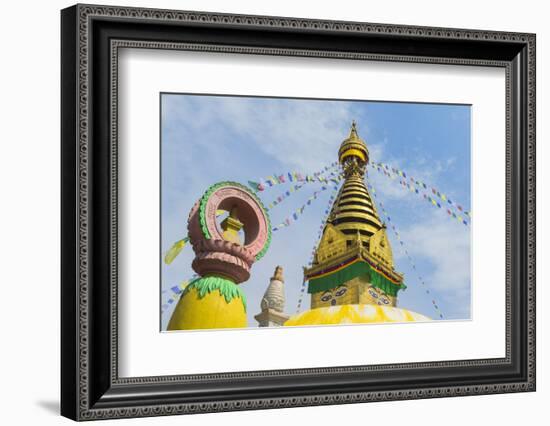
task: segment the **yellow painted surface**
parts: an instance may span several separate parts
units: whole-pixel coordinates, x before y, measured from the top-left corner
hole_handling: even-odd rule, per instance
[[[222,328],[242,328],[247,326],[247,316],[241,298],[233,298],[229,304],[218,290],[213,291],[200,299],[197,290],[193,288],[181,297],[168,324],[167,330],[217,329]]]
[[[323,307],[327,307],[341,305],[345,305],[357,303],[359,299],[358,290],[358,286],[354,279],[342,285],[330,290],[317,292],[311,295],[311,305],[312,309]]]
[[[360,158],[361,158],[362,161],[366,161],[366,157],[364,153],[360,150],[351,148],[353,149],[346,150],[342,155],[340,161],[349,156],[356,156]]]
[[[311,295],[311,308],[314,309],[322,307],[326,307],[344,305],[350,305],[371,304],[376,305],[391,306],[395,307],[398,298],[386,294],[385,292],[375,287],[370,283],[370,279],[368,275],[364,275],[350,280],[335,288],[330,290],[317,292]],[[342,291],[345,286],[347,291]]]
[[[315,254],[316,258],[316,261],[320,263],[337,256],[342,255],[347,251],[347,240],[344,234],[336,229],[332,224],[327,224]]]
[[[384,291],[373,286],[367,281],[369,280],[364,280],[363,277],[358,277],[351,281],[358,280],[359,292],[358,290],[359,298],[356,303],[361,304],[370,304],[386,306],[395,307],[397,302],[397,297],[392,296],[385,293]]]
[[[372,323],[403,322],[431,321],[431,319],[423,315],[400,308],[367,304],[356,304],[354,305],[344,305],[312,309],[293,316],[285,322],[284,326],[330,325],[343,324]]]
[[[370,241],[369,250],[370,254],[378,260],[382,261],[385,266],[393,270],[394,267],[393,254],[390,242],[387,236],[386,229],[382,228],[376,232],[371,237]]]

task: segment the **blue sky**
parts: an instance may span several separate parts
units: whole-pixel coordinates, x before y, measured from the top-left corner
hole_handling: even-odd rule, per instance
[[[423,104],[364,101],[342,101],[161,94],[161,188],[161,255],[165,253],[174,242],[186,236],[187,217],[192,206],[209,186],[219,181],[230,180],[244,183],[274,174],[292,171],[312,173],[337,160],[337,152],[341,142],[347,137],[352,119],[356,121],[360,136],[366,141],[372,161],[392,165],[436,188],[469,210],[470,206],[470,107],[465,105]],[[416,266],[415,270],[390,228],[388,233],[393,250],[397,270],[405,274],[406,290],[400,292],[398,305],[434,318],[438,316],[432,305],[434,299],[446,319],[470,319],[470,227],[465,226],[369,166],[367,179],[376,189],[375,199],[383,203]],[[307,265],[332,191],[326,190],[308,207],[295,223],[274,233],[272,244],[265,257],[253,265],[250,280],[240,285],[247,296],[249,326],[257,327],[254,317],[260,310],[260,301],[277,264],[284,267],[286,294],[286,313],[295,314],[302,283],[302,267]],[[192,248],[187,246],[171,265],[161,265],[162,303],[171,295],[169,288],[191,277]],[[303,204],[322,184],[317,183],[306,185],[269,212],[272,224],[278,224]],[[290,184],[274,186],[258,194],[266,206],[287,190]],[[162,313],[162,330],[166,325],[173,308],[174,304]],[[420,275],[431,292],[427,295],[419,280]],[[309,296],[302,303],[302,311],[309,308]],[[381,219],[386,220],[379,207]]]

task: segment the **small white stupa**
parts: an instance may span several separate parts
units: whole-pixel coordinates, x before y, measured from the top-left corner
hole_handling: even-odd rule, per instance
[[[268,286],[261,301],[261,312],[254,317],[258,322],[260,327],[266,327],[281,326],[288,320],[289,316],[284,313],[285,304],[284,285],[283,269],[281,266],[277,266]]]

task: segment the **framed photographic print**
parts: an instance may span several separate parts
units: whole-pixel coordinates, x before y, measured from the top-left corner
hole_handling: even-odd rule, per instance
[[[77,420],[131,417],[527,391],[535,391],[535,36],[530,34],[83,5],[76,5],[61,12],[62,40],[62,415]]]

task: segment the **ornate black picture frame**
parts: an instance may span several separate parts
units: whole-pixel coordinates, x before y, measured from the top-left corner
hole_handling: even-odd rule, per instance
[[[61,414],[75,420],[149,416],[240,410],[528,391],[535,391],[535,35],[517,33],[254,16],[83,5],[76,5],[61,11],[62,97],[62,272],[61,295],[62,339]],[[505,358],[386,365],[337,367],[177,376],[120,378],[118,374],[117,339],[117,127],[117,54],[119,47],[173,49],[366,60],[503,67],[506,72],[506,354]]]

